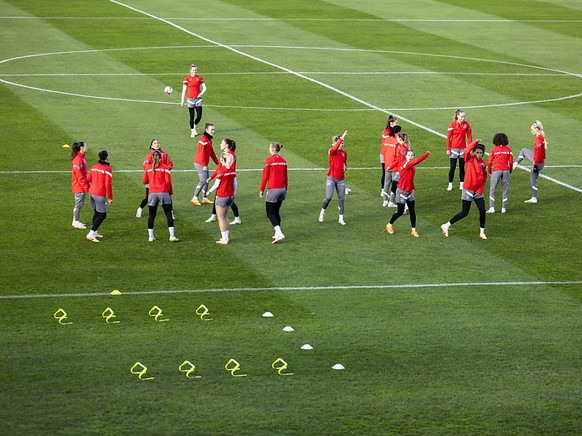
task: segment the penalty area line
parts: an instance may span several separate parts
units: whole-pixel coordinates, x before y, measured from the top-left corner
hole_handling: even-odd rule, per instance
[[[254,287],[194,289],[190,290],[164,290],[142,291],[131,291],[123,292],[122,295],[130,296],[149,295],[189,294],[206,293],[237,292],[287,291],[309,291],[360,290],[364,289],[373,290],[406,289],[431,288],[471,287],[486,286],[559,286],[582,285],[582,280],[578,281],[526,281],[504,282],[469,282],[447,283],[406,284],[394,285],[363,285],[341,286],[317,286],[295,287]],[[111,296],[110,293],[101,293],[53,294],[38,294],[16,295],[8,295],[0,296],[0,300],[5,299],[32,299],[37,298],[98,297]]]

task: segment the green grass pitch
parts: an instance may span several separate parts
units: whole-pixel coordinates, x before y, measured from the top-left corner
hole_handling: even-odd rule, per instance
[[[582,5],[572,0],[490,2],[349,0],[268,2],[257,0],[160,1],[0,0],[0,201],[0,386],[0,419],[3,434],[576,434],[582,433],[582,270],[581,266],[582,118]],[[444,137],[455,108],[465,108],[475,136],[489,146],[494,133],[507,132],[514,155],[534,142],[529,127],[537,118],[544,123],[549,147],[537,205],[523,203],[530,195],[529,173],[520,168],[512,174],[508,213],[487,215],[487,241],[479,240],[477,211],[453,226],[446,240],[438,227],[460,210],[460,191],[446,192],[448,165]],[[243,223],[231,228],[231,245],[217,247],[218,225],[204,223],[211,209],[189,203],[197,180],[192,164],[197,140],[190,138],[186,110],[179,106],[181,82],[194,62],[207,83],[203,121],[216,124],[215,149],[223,136],[238,141],[238,202]],[[383,231],[392,211],[381,207],[378,151],[387,113],[397,114],[418,155],[431,150],[431,156],[418,167],[416,201],[420,238],[411,238],[408,216],[397,220],[393,237]],[[69,150],[62,146],[79,140],[89,144],[88,164],[95,163],[99,149],[108,149],[114,174],[114,201],[100,230],[106,236],[99,245],[88,242],[83,231],[72,229]],[[154,137],[173,158],[177,244],[169,244],[162,214],[158,214],[155,243],[147,243],[146,219],[134,216],[143,194],[140,165]],[[273,140],[284,144],[282,154],[289,163],[290,190],[282,209],[283,244],[271,246],[272,229],[258,195],[262,163]],[[335,197],[322,224],[318,222],[331,137],[348,129],[346,226],[338,226]],[[186,360],[197,366],[191,379],[177,369]],[[129,371],[137,361],[148,368],[143,380]],[[279,358],[288,364],[282,376],[272,366]],[[233,358],[241,368],[231,373],[224,367]],[[204,320],[195,312],[203,304],[209,311]],[[157,321],[149,314],[156,305],[163,313]],[[88,201],[80,217],[90,223]],[[168,85],[175,89],[170,97],[162,91]],[[116,314],[106,322],[107,307]]]

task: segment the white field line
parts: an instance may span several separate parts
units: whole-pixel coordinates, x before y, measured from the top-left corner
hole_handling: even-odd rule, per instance
[[[571,76],[571,74],[561,73],[497,73],[475,72],[450,72],[428,71],[363,71],[359,72],[341,71],[298,71],[299,74],[318,75],[459,75],[482,76],[536,76],[548,77],[563,76]],[[171,76],[182,77],[184,73],[172,73],[0,73],[0,77],[85,77],[89,76],[106,77],[111,76],[115,77],[134,76]],[[274,71],[254,72],[204,72],[204,76],[230,76],[253,75],[287,75],[291,74],[283,71]]]
[[[208,17],[166,17],[167,20],[196,21],[274,21],[287,22],[291,21],[352,22],[393,22],[397,23],[401,22],[454,23],[499,23],[503,24],[520,23],[580,23],[582,20],[574,19],[525,19],[521,20],[499,19],[426,19],[412,18],[408,19],[404,18],[396,19],[370,18],[280,18],[258,17],[232,17],[228,18]],[[49,19],[70,20],[150,20],[156,18],[146,17],[112,17],[80,16],[76,17],[72,16],[0,16],[0,19],[7,20],[13,19],[20,20],[28,19],[31,20],[45,20]]]
[[[71,170],[8,170],[6,171],[0,171],[0,175],[23,175],[46,174],[70,174]],[[289,167],[287,171],[328,171],[328,168],[310,167]],[[556,168],[575,169],[582,168],[582,165],[545,165],[544,168]],[[421,166],[416,168],[419,170],[447,170],[450,168],[446,166],[433,166],[429,167],[425,166]],[[143,173],[143,169],[114,169],[114,173]],[[378,167],[356,167],[352,168],[349,168],[348,171],[374,171],[378,170]],[[262,172],[263,168],[246,168],[248,169],[237,168],[237,172]],[[197,173],[196,169],[182,170],[178,170],[174,169],[171,173]],[[520,165],[525,171],[530,171],[530,169]]]
[[[194,289],[188,290],[162,290],[140,291],[130,291],[124,292],[121,294],[127,296],[138,295],[190,294],[195,293],[247,292],[268,291],[324,291],[362,289],[378,290],[399,289],[438,288],[467,287],[496,286],[559,286],[582,285],[582,281],[518,281],[514,282],[470,282],[448,283],[402,284],[398,285],[365,285],[343,286],[317,286],[295,287],[285,287],[225,288]],[[88,297],[111,297],[110,293],[97,292],[99,293],[43,294],[0,295],[0,299],[22,299],[45,298]]]

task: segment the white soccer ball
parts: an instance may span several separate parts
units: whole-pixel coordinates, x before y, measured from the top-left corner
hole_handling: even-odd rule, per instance
[[[351,189],[346,187],[345,190],[345,195],[350,195],[352,191],[351,190]]]
[[[167,86],[164,88],[164,92],[168,95],[172,93],[173,92],[173,88],[171,86]]]

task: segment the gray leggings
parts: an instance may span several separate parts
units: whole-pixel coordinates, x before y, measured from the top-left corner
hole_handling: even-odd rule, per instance
[[[75,205],[73,211],[74,217],[74,221],[80,221],[80,211],[84,203],[86,193],[84,192],[80,192],[82,193],[74,193],[75,203]]]
[[[346,186],[345,179],[338,179],[327,176],[326,179],[326,196],[322,205],[322,209],[326,209],[328,206],[332,198],[334,190],[336,190],[338,195],[338,207],[340,215],[344,215],[344,208],[345,186]]]
[[[500,170],[498,171],[493,171],[491,176],[490,185],[490,191],[489,204],[490,208],[494,208],[495,202],[495,195],[498,184],[500,180],[502,183],[502,208],[506,209],[507,207],[508,194],[510,178],[510,170]]]
[[[203,197],[206,198],[208,194],[208,184],[206,181],[209,176],[209,171],[207,165],[205,170],[203,165],[197,163],[193,163],[196,169],[200,180],[195,190],[194,197],[198,197],[201,191],[204,190]]]
[[[538,178],[539,174],[544,167],[544,163],[540,163],[538,166],[538,172],[536,173],[533,172],[533,166],[532,164],[532,170],[530,174],[530,179],[532,190],[532,197],[537,199],[538,191]],[[533,151],[526,148],[523,148],[520,152],[516,162],[519,163],[525,158],[529,160],[533,164]]]

